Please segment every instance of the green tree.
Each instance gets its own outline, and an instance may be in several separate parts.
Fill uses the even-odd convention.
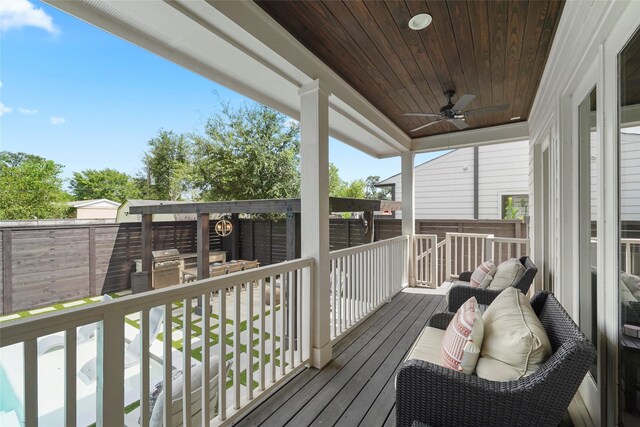
[[[205,136],[193,136],[194,146],[195,186],[199,190],[203,200],[236,200],[285,198],[298,197],[300,192],[299,151],[299,124],[289,122],[287,117],[267,107],[244,105],[234,110],[229,104],[225,104],[220,112],[209,119],[205,127]]]
[[[375,186],[380,180],[380,176],[368,176],[365,181],[366,185],[365,192],[365,198],[369,199],[382,200],[391,200],[391,195],[389,187],[379,188]]]
[[[331,163],[329,165],[329,197],[340,197],[339,195],[341,191],[342,185],[342,180],[340,179],[338,167]]]
[[[521,217],[519,209],[515,206],[514,205],[513,201],[513,197],[509,196],[505,204],[504,219],[520,219]]]
[[[149,151],[145,154],[144,162],[147,175],[143,187],[145,195],[149,198],[165,200],[181,200],[188,194],[192,187],[193,176],[192,178],[191,146],[187,138],[181,134],[176,134],[171,131],[160,130],[157,136],[149,141]]]
[[[351,198],[356,198],[361,199],[365,198],[365,181],[361,179],[357,179],[352,181],[343,181],[341,185],[338,197]]]
[[[77,200],[98,199],[109,199],[121,203],[128,199],[140,198],[140,189],[134,178],[126,174],[113,169],[106,168],[101,170],[88,169],[80,172],[74,172],[73,177],[70,181],[70,187],[74,196]]]
[[[41,157],[22,153],[14,153],[3,151],[0,155],[0,220],[7,220],[62,218],[65,217],[69,209],[63,202],[70,200],[68,196],[62,189],[63,180],[60,176],[63,166]]]

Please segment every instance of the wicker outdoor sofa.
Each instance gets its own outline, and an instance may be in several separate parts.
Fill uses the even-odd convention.
[[[487,380],[420,360],[408,360],[402,364],[396,379],[396,421],[398,427],[410,427],[415,421],[434,427],[490,426],[495,427],[526,427],[557,426],[596,356],[595,349],[551,293],[542,290],[531,301],[532,307],[542,324],[549,338],[553,353],[549,359],[534,373],[518,380],[501,382]],[[445,330],[459,306],[451,305],[452,312],[437,313],[429,320],[429,326]]]
[[[470,286],[469,282],[472,272],[463,272],[450,288],[447,295],[447,299],[449,306],[448,311],[454,312],[467,300],[472,297],[476,297],[479,304],[484,305],[489,305],[503,290],[487,289],[479,288]],[[525,294],[527,293],[538,271],[538,269],[528,256],[524,256],[519,259],[525,268],[524,272],[516,282],[511,285]]]

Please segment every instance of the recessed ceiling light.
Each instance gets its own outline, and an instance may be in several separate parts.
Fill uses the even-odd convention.
[[[518,120],[522,118],[519,116],[515,117],[512,117],[510,120],[514,121],[512,120]]]
[[[409,24],[409,28],[413,30],[420,30],[425,28],[431,24],[432,20],[432,16],[426,13],[422,13],[414,16],[410,19]]]

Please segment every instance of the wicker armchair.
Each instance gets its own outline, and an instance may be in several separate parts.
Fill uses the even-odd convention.
[[[459,275],[459,278],[450,289],[447,296],[447,300],[449,305],[448,311],[454,312],[468,299],[475,296],[479,304],[488,305],[500,294],[501,290],[486,289],[471,287],[469,283],[472,272],[464,272]],[[525,268],[525,272],[512,286],[517,288],[524,293],[527,293],[538,271],[538,269],[528,256],[524,256],[519,259]]]
[[[409,427],[416,421],[432,426],[444,427],[485,426],[526,427],[557,426],[561,420],[596,355],[595,349],[551,293],[542,291],[533,298],[532,305],[547,333],[554,353],[536,372],[522,379],[505,382],[497,382],[462,373],[420,360],[408,360],[402,364],[396,379],[396,421],[398,427]],[[455,313],[445,312],[436,314],[430,319],[429,326],[445,329]]]

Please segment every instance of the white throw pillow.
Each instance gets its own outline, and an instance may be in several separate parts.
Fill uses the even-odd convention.
[[[479,357],[483,339],[484,331],[482,314],[478,306],[476,298],[472,297],[463,304],[458,310],[448,326],[442,338],[442,366],[469,374],[474,372]]]
[[[492,259],[487,261],[485,261],[476,268],[472,274],[469,282],[472,287],[477,287],[484,288],[488,287],[496,271],[496,268]]]
[[[507,372],[501,372],[498,377],[494,368],[497,363],[478,362],[476,372],[479,377],[498,381],[515,380],[530,374],[539,368],[550,356],[552,352],[551,345],[545,330],[530,304],[529,299],[516,288],[510,287],[501,292],[486,310],[483,316],[484,328],[484,336],[480,359],[489,358],[511,366],[514,370]]]
[[[492,280],[488,287],[489,289],[500,290],[505,289],[513,285],[524,273],[525,269],[521,262],[516,257],[511,259],[507,260],[498,265]]]

